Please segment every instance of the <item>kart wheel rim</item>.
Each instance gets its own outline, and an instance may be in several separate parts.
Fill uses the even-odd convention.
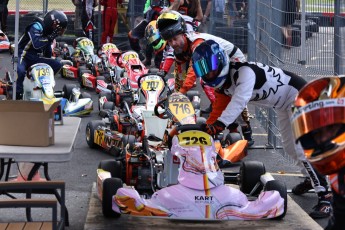
[[[86,131],[86,140],[89,141],[90,141],[90,137],[91,133],[89,128],[87,128]]]

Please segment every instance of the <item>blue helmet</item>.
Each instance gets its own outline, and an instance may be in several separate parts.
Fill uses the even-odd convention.
[[[225,81],[228,72],[229,66],[228,59],[225,53],[218,43],[212,40],[206,40],[196,47],[192,55],[192,66],[197,77],[201,77],[204,82],[209,86],[218,88],[222,86]]]

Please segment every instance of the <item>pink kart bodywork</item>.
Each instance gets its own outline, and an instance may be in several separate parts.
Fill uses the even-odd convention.
[[[177,136],[174,136],[172,145],[171,152],[180,159],[180,166],[178,178],[179,184],[170,186],[162,189],[155,192],[150,199],[143,199],[136,190],[128,188],[119,188],[113,197],[112,202],[112,208],[116,213],[143,216],[157,216],[182,219],[208,219],[231,220],[253,220],[274,218],[283,215],[284,211],[284,200],[280,195],[278,191],[262,191],[255,201],[249,201],[246,195],[238,189],[225,185],[223,175],[216,162],[216,154],[214,141],[210,136],[212,144],[208,146],[204,145],[188,147],[180,145]]]

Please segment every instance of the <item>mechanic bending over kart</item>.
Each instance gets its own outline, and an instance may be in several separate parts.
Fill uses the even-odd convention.
[[[57,74],[62,67],[62,64],[57,60],[52,58],[52,49],[51,45],[56,37],[63,35],[67,27],[68,21],[67,16],[61,11],[54,10],[47,12],[43,19],[39,18],[35,19],[35,21],[26,27],[24,33],[19,41],[18,48],[18,56],[19,58],[17,68],[16,99],[22,99],[23,93],[23,83],[26,73],[27,69],[34,64],[39,63],[45,63],[51,66],[54,71],[54,74]]]
[[[141,48],[140,47],[139,41],[143,38],[145,34],[145,30],[149,22],[150,22],[157,19],[160,13],[163,9],[167,9],[170,5],[171,0],[147,0],[145,4],[144,13],[144,19],[131,30],[129,31],[128,36],[130,44],[131,49],[138,53],[139,54],[141,58],[140,58],[145,66],[150,66],[151,64],[152,55],[153,53],[152,46],[147,46],[145,50],[146,50],[145,55],[146,55],[145,60],[142,60]],[[159,63],[160,63],[162,56],[156,56],[155,59],[155,63],[157,68],[159,67]]]
[[[298,93],[294,105],[294,111],[292,117],[292,126],[296,141],[302,145],[306,157],[317,171],[324,175],[330,175],[330,180],[333,197],[332,203],[333,213],[325,230],[341,230],[345,229],[345,141],[345,76],[334,77],[326,77],[314,80],[305,85]]]
[[[213,104],[213,108],[207,121],[205,127],[206,132],[212,135],[222,132],[229,124],[233,123],[247,105],[250,102],[255,105],[267,108],[272,108],[276,111],[281,135],[284,152],[284,157],[291,159],[300,167],[303,174],[311,178],[312,184],[318,196],[318,202],[310,216],[314,218],[321,218],[328,217],[331,211],[330,204],[331,193],[328,190],[328,186],[325,177],[318,173],[307,160],[301,145],[295,143],[290,119],[292,115],[291,107],[298,92],[306,83],[304,79],[293,73],[271,66],[255,62],[233,62],[229,59],[227,54],[215,40],[207,40],[196,47],[192,55],[192,66],[197,76],[203,79],[206,84],[215,88],[215,94],[216,98]]]
[[[206,40],[211,39],[218,41],[224,49],[233,62],[246,61],[245,57],[241,50],[239,49],[233,44],[223,39],[206,33],[188,32],[187,29],[186,22],[182,16],[182,15],[174,11],[169,11],[161,14],[157,20],[157,27],[162,38],[167,41],[169,45],[174,49],[175,63],[176,61],[174,74],[175,80],[175,90],[184,94],[192,88],[196,81],[196,75],[190,63],[191,61],[192,51],[197,45]],[[249,113],[246,107],[243,110],[241,117],[243,121],[241,125],[242,132],[245,139],[248,140],[249,147],[255,143],[252,137],[252,130],[250,124]],[[215,100],[214,88],[208,86],[202,81],[200,81],[202,87],[212,106]],[[238,126],[235,122],[229,127],[231,132],[236,132]]]
[[[167,74],[170,70],[172,65],[175,61],[173,48],[169,45],[167,43],[161,36],[157,27],[157,20],[152,20],[147,26],[145,30],[145,39],[147,40],[147,44],[151,46],[156,54],[158,53],[162,53],[163,58],[159,64],[159,69],[162,75],[166,76]],[[196,31],[196,29],[197,25],[193,23],[193,18],[190,17],[186,15],[182,15],[182,16],[186,23],[186,31],[189,32]]]

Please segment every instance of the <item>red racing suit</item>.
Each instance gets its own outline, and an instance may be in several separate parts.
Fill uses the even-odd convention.
[[[118,19],[118,13],[117,6],[118,4],[122,4],[122,0],[100,0],[100,4],[105,7],[104,8],[102,18],[102,23],[103,31],[101,39],[101,44],[110,43],[108,42],[112,43],[113,39],[114,29]]]

